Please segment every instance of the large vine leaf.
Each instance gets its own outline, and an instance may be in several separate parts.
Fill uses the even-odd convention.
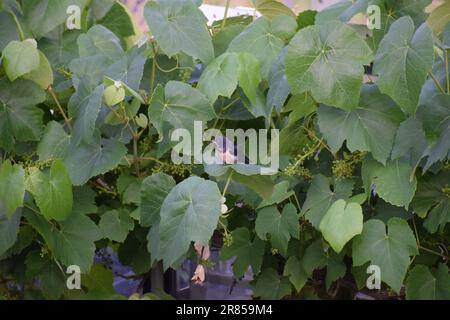
[[[360,104],[354,111],[346,111],[326,106],[321,106],[318,111],[319,121],[319,127],[333,152],[337,152],[345,140],[348,149],[353,152],[357,150],[362,151],[370,151],[375,159],[384,164],[390,155],[398,126],[402,119],[402,115],[400,111],[389,97],[381,94],[375,86],[371,85],[365,85],[362,89]]]
[[[26,277],[32,279],[37,279],[41,288],[46,298],[56,300],[54,299],[59,299],[66,288],[66,280],[61,270],[51,257],[45,257],[38,251],[33,251],[27,255],[25,262],[26,266]]]
[[[309,276],[303,268],[302,264],[296,256],[290,256],[286,262],[283,273],[284,276],[288,276],[290,281],[294,286],[298,293],[303,288],[307,281]]]
[[[325,8],[319,12],[316,16],[316,24],[322,24],[327,22],[331,20],[339,20],[345,22],[349,21],[357,14],[366,12],[369,4],[375,4],[381,6],[380,0],[343,0]]]
[[[331,184],[329,179],[321,174],[317,174],[314,178],[308,190],[306,200],[302,208],[302,213],[312,224],[312,225],[318,229],[321,221],[330,207],[336,200],[341,199],[346,200],[352,196],[353,185],[351,181],[345,180],[339,180],[332,184]]]
[[[176,81],[169,81],[164,88],[160,85],[156,88],[151,99],[148,111],[149,118],[154,127],[157,129],[161,137],[163,133],[163,127],[165,123],[169,124],[174,128],[180,128],[193,129],[194,121],[201,121],[205,122],[210,120],[215,116],[215,112],[207,98],[198,90],[185,83]]]
[[[370,158],[363,161],[362,174],[363,179],[365,182],[366,194],[370,194],[372,190],[387,202],[395,206],[408,208],[413,198],[417,188],[417,179],[413,174],[413,168],[407,163],[401,160],[388,161],[385,167],[384,166]]]
[[[271,108],[274,107],[277,112],[280,112],[289,95],[291,90],[286,76],[285,59],[287,52],[287,46],[281,52],[272,67],[269,73],[268,79],[269,85],[269,89],[267,93],[267,103]]]
[[[241,33],[233,39],[229,46],[228,51],[231,52],[247,52],[253,54],[260,61],[262,78],[267,79],[271,68],[285,44],[284,41],[273,33],[273,24],[265,17],[260,17],[253,22]]]
[[[34,83],[27,80],[17,80],[11,83],[6,78],[0,79],[0,147],[9,151],[13,149],[16,141],[38,141],[41,135],[43,128],[43,112],[35,106],[45,100],[45,92]]]
[[[422,218],[428,217],[425,221],[424,226],[430,233],[435,233],[440,226],[441,230],[445,227],[446,223],[450,222],[450,198],[445,188],[449,186],[450,174],[447,172],[436,174],[428,174],[419,179],[418,189],[412,203],[412,207],[415,213]]]
[[[236,257],[233,266],[233,271],[235,278],[240,279],[247,271],[250,265],[251,266],[253,274],[258,274],[261,269],[265,247],[265,242],[255,236],[252,242],[248,228],[239,228],[234,230],[231,234],[232,243],[228,246],[223,247],[220,253],[220,259],[225,260]]]
[[[214,51],[210,34],[206,25],[206,19],[203,14],[191,0],[157,0],[147,2],[145,9],[145,17],[151,31],[162,50],[170,57],[178,53],[182,52],[199,59],[205,63],[209,63],[214,57]]]
[[[287,277],[279,276],[276,270],[269,268],[268,269],[264,269],[260,276],[256,280],[256,282],[253,287],[253,296],[261,298],[267,300],[278,300],[287,295],[291,292],[292,288],[289,280]]]
[[[85,0],[30,0],[23,3],[24,19],[26,24],[36,38],[39,38],[53,30],[59,25],[63,24],[69,17],[67,13],[67,10],[70,5],[75,5],[79,7],[81,13],[87,1]]]
[[[87,82],[82,81],[79,85],[75,94],[70,99],[68,104],[69,116],[75,119],[73,128],[72,141],[73,145],[77,145],[81,142],[89,143],[92,141],[96,125],[96,121],[102,105],[102,100],[104,89],[103,84],[93,89],[91,89]]]
[[[364,70],[363,65],[372,62],[372,51],[355,30],[340,21],[332,21],[325,24],[312,26],[300,30],[290,42],[286,60],[286,74],[293,93],[298,94],[309,91],[316,101],[346,109],[356,109],[359,100],[360,88],[362,83]]]
[[[253,0],[254,5],[256,10],[259,12],[263,15],[271,19],[278,15],[284,15],[288,16],[295,17],[295,15],[289,7],[282,3],[275,0]]]
[[[0,209],[7,218],[11,218],[15,212],[18,208],[22,207],[23,202],[25,194],[25,173],[23,169],[20,165],[13,165],[8,161],[4,161],[0,166]]]
[[[450,96],[441,94],[440,95],[436,95],[431,98],[425,103],[419,107],[417,117],[422,120],[423,126],[428,139],[431,143],[430,148],[423,154],[428,157],[423,170],[428,170],[432,165],[449,157],[450,153]]]
[[[267,240],[267,234],[269,234],[271,242],[274,248],[278,250],[282,255],[286,255],[289,241],[291,237],[298,238],[299,236],[299,225],[296,207],[291,204],[286,204],[281,214],[275,206],[267,207],[260,210],[255,223],[255,231],[262,240]]]
[[[52,85],[54,80],[53,75],[53,71],[51,65],[43,52],[39,51],[39,64],[38,68],[22,76],[24,78],[32,81],[39,85],[44,91],[51,85]]]
[[[0,13],[0,51],[3,51],[8,44],[12,41],[16,41],[20,40],[20,36],[12,14],[9,12],[3,11],[1,12]]]
[[[84,215],[72,215],[66,220],[60,223],[60,227],[56,228],[41,215],[31,210],[26,210],[24,214],[29,223],[41,234],[49,248],[57,259],[67,266],[72,265],[78,265],[83,273],[88,272],[94,261],[95,246],[94,242],[102,238],[101,233],[96,224],[91,219]]]
[[[411,117],[401,123],[397,132],[391,155],[391,159],[394,160],[407,156],[411,165],[416,166],[422,158],[428,145],[426,138],[425,133],[422,126],[422,122],[416,118]]]
[[[17,235],[19,231],[19,226],[21,218],[21,209],[17,210],[11,215],[7,215],[4,207],[0,206],[0,259],[6,251],[12,247],[16,243],[17,239]]]
[[[362,233],[363,228],[363,215],[361,206],[356,203],[346,203],[345,200],[339,199],[329,209],[321,221],[319,227],[325,239],[337,253],[341,252],[347,242],[348,242],[355,236]]]
[[[220,208],[222,196],[216,183],[197,177],[190,177],[179,184],[172,189],[162,204],[160,214],[161,218],[159,230],[161,250],[164,267],[166,269],[180,259],[188,250],[191,242],[197,242],[205,246],[207,245],[217,225],[221,212]]]
[[[380,43],[380,46],[375,58],[374,67],[374,73],[379,75],[377,82],[381,92],[391,96],[402,109],[406,113],[415,114],[419,99],[421,89],[434,62],[433,36],[431,31],[428,26],[424,24],[415,32],[414,23],[410,17],[403,17],[392,24],[389,31]]]
[[[55,121],[48,122],[43,134],[42,138],[37,147],[37,153],[40,160],[49,160],[59,158],[64,158],[66,151],[70,144],[71,140],[71,136],[66,133],[63,126],[59,123]]]
[[[85,184],[91,177],[108,172],[118,165],[127,152],[126,147],[119,141],[112,139],[102,139],[98,134],[94,136],[94,139],[91,144],[83,143],[76,147],[69,147],[65,158],[65,162],[71,178],[73,185],[79,186]]]
[[[164,173],[156,173],[143,180],[140,193],[141,198],[140,209],[140,224],[143,226],[152,226],[160,221],[160,213],[161,207],[165,199],[171,190],[175,187],[176,183],[172,177]]]
[[[99,20],[98,23],[101,24],[118,35],[122,37],[127,37],[135,35],[135,30],[132,13],[128,9],[125,5],[120,2],[116,1],[113,4],[113,5],[106,15]]]
[[[256,92],[258,85],[261,80],[259,61],[251,54],[243,52],[239,53],[230,52],[226,52],[211,62],[202,74],[198,84],[198,89],[206,95],[213,104],[216,101],[219,95],[230,98],[235,90],[238,83],[242,88],[249,99],[253,104],[256,104]]]
[[[360,266],[367,262],[380,267],[381,273],[381,280],[390,286],[394,291],[399,292],[402,286],[410,261],[410,257],[418,254],[417,244],[413,233],[408,224],[405,220],[398,218],[391,218],[387,224],[387,234],[385,224],[379,220],[368,220],[364,225],[362,234],[356,237],[352,242],[353,262],[353,266]]]
[[[6,74],[11,82],[20,77],[33,71],[39,68],[40,62],[39,50],[37,48],[37,42],[33,39],[27,39],[21,42],[17,41],[11,41],[2,52],[3,64]]]
[[[73,203],[73,197],[71,181],[65,165],[63,161],[58,158],[51,166],[49,175],[42,172],[37,168],[30,168],[26,182],[27,190],[32,193],[41,212],[45,217],[48,220],[54,219],[58,221],[65,221],[72,211]]]
[[[427,267],[423,265],[416,265],[410,272],[406,284],[406,297],[410,300],[450,300],[450,277],[448,268],[444,263],[439,263],[437,270],[432,271]]]
[[[107,238],[113,241],[124,242],[129,232],[134,228],[134,224],[132,218],[127,210],[113,210],[106,212],[102,215],[99,223],[99,227],[105,238]]]

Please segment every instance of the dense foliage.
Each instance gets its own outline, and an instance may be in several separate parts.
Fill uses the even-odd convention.
[[[34,298],[121,298],[113,291],[111,270],[93,262],[97,250],[109,247],[142,278],[157,264],[176,269],[185,258],[194,258],[207,267],[208,263],[197,257],[193,244],[222,246],[220,259],[237,258],[232,268],[237,280],[252,266],[254,296],[266,299],[297,298],[353,298],[366,284],[370,264],[380,267],[383,291],[364,291],[382,297],[450,299],[449,253],[450,191],[450,88],[448,58],[450,47],[449,0],[429,14],[424,11],[432,0],[367,0],[343,1],[321,12],[307,11],[296,15],[276,1],[255,1],[262,16],[253,20],[245,17],[224,19],[208,26],[196,0],[159,0],[147,2],[144,14],[152,35],[144,41],[123,4],[110,0],[0,0],[0,296],[7,299]],[[201,120],[210,128],[275,128],[280,130],[280,170],[271,175],[258,175],[254,165],[228,165],[211,168],[200,164],[176,165],[171,161],[171,131],[176,128],[192,129],[194,120]],[[374,4],[381,8],[381,27],[372,31],[348,22]],[[82,290],[66,289],[66,267],[77,264],[82,270]],[[81,7],[81,29],[68,30],[66,23],[70,4]],[[229,211],[222,213],[223,195]]]

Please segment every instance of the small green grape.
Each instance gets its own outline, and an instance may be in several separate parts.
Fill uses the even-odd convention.
[[[225,232],[223,236],[223,240],[224,246],[229,247],[233,244],[233,238],[231,234],[227,232]]]
[[[450,186],[448,185],[446,185],[443,189],[442,187],[442,192],[448,197],[450,198]]]

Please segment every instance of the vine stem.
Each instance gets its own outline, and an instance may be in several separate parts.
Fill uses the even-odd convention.
[[[10,11],[8,11],[13,17],[14,20],[18,30],[19,34],[20,40],[23,41],[25,40],[25,36],[23,30],[19,21],[17,17],[14,12]]]
[[[231,181],[231,179],[233,175],[233,173],[235,172],[231,171],[226,182],[223,192],[222,197],[224,197]]]
[[[446,74],[447,90],[447,94],[449,94],[450,96],[450,86],[449,65],[449,56],[448,58],[449,53],[449,49],[446,49],[445,52],[445,56]]]
[[[414,216],[414,214],[412,218],[414,230],[416,237],[417,246],[419,247],[421,246],[420,244],[420,240],[416,224]]]
[[[135,134],[133,137],[133,150],[134,160],[135,172],[138,177],[140,176],[140,165],[138,159],[139,159],[138,150],[138,145],[139,135]]]
[[[72,131],[72,126],[71,128],[70,120],[65,113],[56,95],[53,90],[52,86],[49,86],[48,89],[47,89],[50,94],[55,102],[60,112],[64,119],[65,124],[66,124],[70,131]]]
[[[153,42],[151,43],[152,47],[153,56],[152,67],[150,83],[150,88],[149,97],[151,97],[153,93],[156,76],[156,70],[157,66],[156,63],[156,59],[157,53],[154,46],[154,44]]]
[[[429,74],[433,80],[437,87],[441,92],[442,94],[446,94],[445,90],[443,88],[435,76],[432,72],[429,72]]]
[[[230,5],[231,0],[227,0],[224,14],[224,18],[223,18],[221,26],[221,30],[225,28],[227,18]]]
[[[422,246],[418,246],[418,248],[424,251],[426,251],[432,254],[439,256],[443,258],[449,258],[445,256],[438,252],[427,248]]]

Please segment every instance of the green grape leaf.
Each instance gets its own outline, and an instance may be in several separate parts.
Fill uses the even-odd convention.
[[[395,206],[408,208],[413,198],[417,188],[417,178],[412,175],[413,169],[409,164],[400,160],[388,161],[385,167],[382,165],[370,159],[364,161],[363,168],[364,173],[363,176],[367,177],[366,192],[369,195],[371,187],[385,201]]]
[[[52,252],[56,259],[66,265],[78,265],[83,273],[88,272],[94,262],[95,246],[94,242],[101,239],[101,233],[96,224],[91,219],[84,215],[72,215],[66,220],[60,223],[60,228],[56,228],[41,215],[31,210],[26,210],[24,214],[29,223],[42,235],[48,247]]]
[[[229,52],[246,52],[254,55],[259,60],[261,69],[261,74],[263,79],[267,79],[271,68],[285,44],[283,40],[277,36],[273,34],[273,24],[265,17],[260,17],[253,22],[241,33],[232,40],[228,49]]]
[[[222,96],[230,98],[235,90],[238,83],[243,89],[246,95],[253,104],[256,104],[256,90],[258,85],[261,80],[259,64],[258,60],[251,54],[247,53],[240,53],[226,52],[211,62],[203,73],[199,81],[198,89],[208,97],[212,104],[217,100],[218,96]]]
[[[399,123],[400,123],[403,117],[400,111],[389,97],[381,94],[375,86],[369,85],[362,87],[360,106],[352,111],[346,111],[336,108],[325,106],[321,106],[318,111],[319,121],[319,128],[333,152],[338,152],[345,140],[348,149],[352,152],[357,150],[362,151],[369,151],[377,161],[385,164],[390,155]]]
[[[28,73],[22,76],[24,78],[33,81],[39,85],[44,91],[51,85],[52,85],[54,80],[53,75],[53,71],[51,66],[48,60],[44,54],[39,50],[39,67]]]
[[[412,203],[413,211],[422,218],[426,217],[427,213],[435,206],[440,202],[447,200],[446,194],[442,191],[448,183],[450,178],[450,174],[442,172],[438,174],[433,174],[429,173],[419,178],[417,191]]]
[[[391,159],[394,160],[398,159],[404,156],[409,156],[410,160],[410,164],[414,166],[420,161],[428,145],[421,121],[415,118],[409,118],[401,123],[397,132],[391,155]]]
[[[269,73],[268,79],[269,85],[269,89],[267,95],[267,103],[271,108],[274,107],[277,112],[280,112],[290,93],[290,89],[288,81],[287,82],[285,63],[285,59],[287,51],[287,46],[281,52],[276,60],[273,65]]]
[[[233,265],[233,272],[236,279],[239,279],[244,276],[250,266],[251,266],[253,274],[259,274],[262,265],[265,246],[265,242],[259,239],[256,235],[252,242],[248,228],[238,228],[231,232],[231,236],[232,242],[230,246],[223,246],[223,247],[220,253],[220,260],[226,260],[236,256],[236,259]]]
[[[428,158],[424,167],[425,172],[436,162],[444,160],[450,156],[450,96],[448,95],[439,94],[434,96],[426,101],[427,102],[420,106],[417,113],[417,117],[422,120],[424,130],[431,145],[424,155],[429,157]]]
[[[206,18],[196,5],[190,0],[157,0],[147,2],[144,15],[151,31],[162,50],[170,57],[172,57],[181,52],[199,59],[205,63],[209,63],[214,57],[214,51],[210,34],[206,25]]]
[[[318,229],[321,221],[330,207],[336,200],[341,199],[346,200],[352,196],[353,183],[347,180],[337,180],[333,187],[328,178],[318,173],[314,178],[308,190],[306,200],[302,209],[302,213],[312,224],[312,225]]]
[[[295,15],[291,9],[289,7],[282,3],[275,0],[253,0],[254,5],[256,10],[262,14],[262,15],[268,17],[266,18],[272,19],[277,16],[281,15],[285,15],[291,17],[295,17]]]
[[[328,258],[326,252],[323,247],[321,239],[317,239],[307,247],[302,258],[301,263],[304,270],[308,276],[311,276],[314,270],[322,268],[326,266]]]
[[[128,235],[129,231],[133,230],[134,226],[134,223],[128,211],[123,209],[121,210],[113,210],[106,212],[102,215],[99,223],[99,227],[105,238],[107,238],[113,241],[119,242],[123,243]]]
[[[267,240],[267,234],[269,234],[271,242],[274,248],[278,250],[281,254],[285,256],[287,252],[288,243],[291,237],[298,238],[299,236],[299,225],[296,207],[291,204],[285,205],[281,214],[275,206],[267,207],[258,211],[255,226],[256,234],[263,240]]]
[[[124,52],[120,40],[113,32],[101,25],[94,25],[86,34],[82,34],[78,37],[77,42],[79,50],[79,54],[80,58],[83,58],[95,56],[101,56],[107,58],[108,62],[112,63],[117,59],[121,58]]]
[[[288,192],[289,186],[289,182],[287,181],[283,181],[273,186],[273,191],[269,198],[263,199],[263,200],[259,205],[257,209],[258,209],[275,204],[278,204],[282,202],[290,197],[296,193],[292,190]]]
[[[299,292],[303,288],[306,283],[308,279],[308,275],[304,270],[302,265],[298,258],[295,256],[290,256],[286,262],[283,273],[284,276],[288,276],[290,281],[294,286],[297,292]]]
[[[66,288],[66,279],[60,268],[50,257],[41,256],[41,253],[37,251],[32,251],[27,256],[25,261],[26,267],[26,277],[30,280],[37,279],[42,290],[46,298],[55,300],[60,298]]]
[[[20,39],[19,31],[17,29],[17,25],[16,27],[15,21],[11,13],[6,11],[1,11],[0,14],[0,51],[3,51],[8,44],[12,41],[19,41]]]
[[[450,300],[450,277],[448,268],[444,263],[439,263],[437,270],[432,271],[427,267],[423,265],[416,265],[410,272],[406,284],[406,298],[409,300]]]
[[[4,207],[0,204],[0,260],[4,254],[16,243],[18,234],[21,217],[21,209],[17,210],[10,216],[6,214]]]
[[[103,174],[115,168],[126,154],[128,149],[119,141],[112,139],[103,139],[98,135],[94,135],[94,141],[90,144],[83,143],[76,147],[69,147],[65,160],[71,179],[73,185],[80,186],[86,183],[91,178],[97,175]]]
[[[288,52],[286,56],[286,74],[293,94],[298,94],[309,91],[317,102],[323,103],[345,109],[355,109],[358,104],[360,93],[360,87],[362,83],[364,70],[363,65],[371,63],[372,53],[369,47],[354,29],[339,21],[332,21],[322,25],[311,26],[300,30],[290,42]]]
[[[166,269],[182,257],[188,250],[191,242],[198,242],[203,245],[207,245],[217,225],[221,212],[221,195],[218,187],[215,182],[205,180],[198,177],[190,177],[173,188],[169,193],[162,204],[160,214],[161,218],[159,232],[161,243],[161,250],[164,267]]]
[[[345,276],[346,272],[346,266],[341,255],[338,255],[333,252],[330,253],[328,257],[327,271],[326,278],[326,284],[327,290],[329,290],[332,283],[337,280]]]
[[[417,244],[413,233],[408,224],[405,220],[398,218],[391,218],[387,224],[387,234],[385,224],[378,220],[370,220],[364,223],[363,232],[352,241],[353,263],[354,266],[360,266],[369,261],[373,265],[379,266],[381,271],[381,280],[390,286],[394,291],[399,292],[402,286],[410,261],[410,257],[418,254]]]
[[[330,207],[320,223],[319,228],[325,239],[337,253],[340,253],[346,244],[355,236],[362,233],[363,227],[363,217],[362,208],[359,204],[353,203],[347,203],[343,199],[338,200]]]
[[[39,38],[54,30],[58,26],[64,23],[69,17],[67,10],[69,6],[74,5],[80,8],[80,12],[83,12],[85,6],[87,1],[85,0],[32,0],[23,2],[24,21],[32,33],[37,38]]]
[[[67,149],[70,144],[71,140],[71,136],[67,134],[62,125],[55,121],[48,122],[37,148],[37,153],[41,161],[54,159],[59,158],[63,158]]]
[[[37,48],[37,42],[33,39],[27,39],[21,42],[17,41],[11,41],[2,52],[3,64],[6,74],[11,82],[20,77],[33,71],[38,69],[40,65],[40,56],[39,51]]]
[[[170,176],[164,173],[156,173],[143,180],[140,193],[141,197],[140,210],[140,224],[143,226],[151,226],[160,221],[160,213],[161,207],[165,199],[171,190],[175,187],[176,183],[172,176]]]
[[[135,30],[132,13],[128,9],[125,5],[120,2],[115,1],[113,5],[103,18],[102,18],[96,23],[103,25],[114,33],[122,37],[127,37],[135,35]]]
[[[167,123],[176,128],[181,128],[192,129],[195,121],[201,121],[205,122],[210,120],[215,116],[215,112],[207,98],[198,90],[185,83],[176,81],[169,81],[164,88],[159,84],[154,92],[149,105],[148,114],[150,121],[162,137],[164,124]]]
[[[257,277],[256,282],[252,287],[254,297],[260,297],[265,300],[278,300],[290,294],[292,289],[289,279],[287,277],[279,276],[277,272],[273,268],[263,269],[262,274]]]
[[[433,37],[431,30],[427,25],[423,25],[415,32],[413,20],[409,17],[402,17],[391,25],[390,30],[382,40],[374,61],[374,73],[379,75],[377,84],[381,92],[390,96],[402,109],[406,113],[414,115],[416,111],[422,86],[423,86],[427,77],[428,73],[432,68],[434,60]]]
[[[0,166],[0,209],[7,219],[12,217],[18,208],[22,207],[25,194],[25,173],[23,169],[20,165],[13,165],[8,161],[4,161]]]
[[[27,80],[17,80],[11,83],[6,78],[0,79],[0,146],[8,151],[12,150],[16,141],[38,141],[42,133],[43,127],[43,111],[35,106],[45,100],[45,92],[38,87],[35,83]]]
[[[113,270],[101,264],[95,264],[90,270],[89,274],[82,274],[81,282],[87,289],[87,294],[82,298],[93,300],[119,300],[124,298],[116,292],[114,288],[114,279]]]
[[[59,159],[54,161],[50,169],[49,175],[42,172],[37,168],[30,168],[26,182],[27,190],[32,193],[38,206],[45,217],[49,221],[53,219],[60,221],[66,220],[72,211],[73,203],[73,197],[71,180],[65,165],[63,161]]]

